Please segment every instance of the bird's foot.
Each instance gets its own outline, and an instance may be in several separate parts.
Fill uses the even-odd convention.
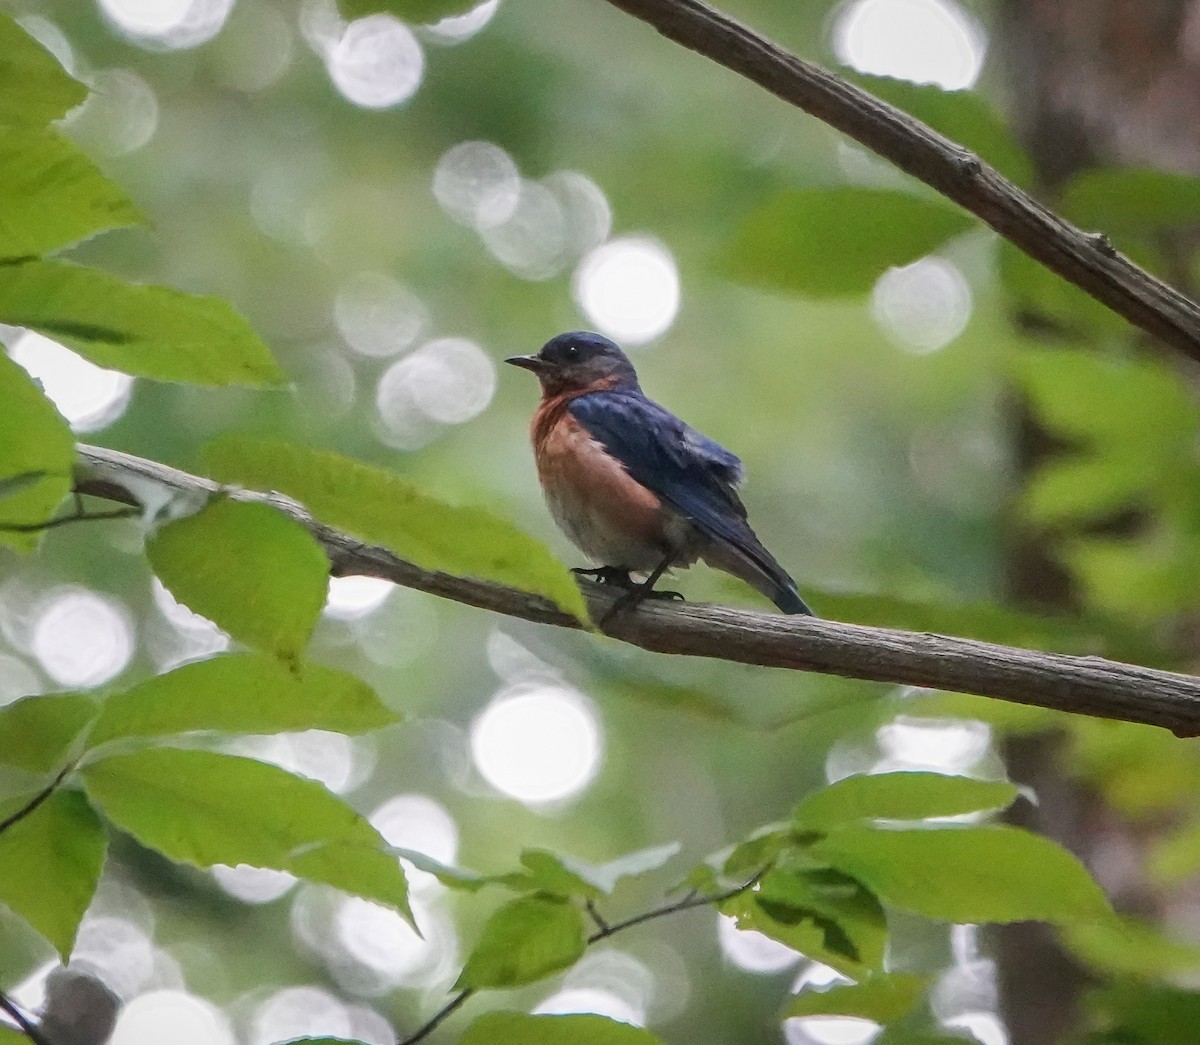
[[[571,572],[576,575],[594,579],[597,583],[619,587],[627,591],[638,587],[631,577],[629,570],[620,567],[605,566],[596,568],[572,568]]]
[[[652,579],[639,584],[632,584],[617,598],[600,619],[599,626],[603,629],[617,615],[627,610],[635,609],[641,602],[649,600],[685,601],[682,593],[675,591],[654,589]]]

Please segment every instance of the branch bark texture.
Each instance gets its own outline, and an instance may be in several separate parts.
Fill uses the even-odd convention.
[[[1135,325],[1200,362],[1200,305],[1116,252],[1104,234],[1084,232],[1057,216],[974,154],[900,110],[839,77],[792,54],[733,19],[697,0],[606,0],[614,6],[650,24],[664,36],[728,68],[861,143],[965,208],[1037,261],[1074,284]]]
[[[609,636],[654,652],[715,658],[745,664],[823,673],[851,678],[977,694],[1045,708],[1164,727],[1184,736],[1200,735],[1200,678],[1106,660],[1041,652],[952,637],[704,605],[655,601],[641,604],[635,612],[618,615],[605,630]],[[272,504],[306,526],[327,551],[335,575],[369,575],[455,601],[534,622],[578,629],[581,623],[544,598],[499,584],[426,570],[382,548],[369,546],[314,519],[301,505],[280,495],[236,490],[230,496]],[[199,503],[221,488],[214,482],[150,461],[107,449],[80,446],[83,465],[76,485],[79,492],[124,502],[161,503],[163,489]],[[600,619],[617,595],[596,584],[581,582],[594,620]]]

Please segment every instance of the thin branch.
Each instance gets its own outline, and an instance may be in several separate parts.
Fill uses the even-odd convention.
[[[4,992],[0,991],[0,1008],[14,1020],[23,1034],[35,1045],[53,1045],[41,1032],[37,1024],[31,1021],[11,1000]]]
[[[48,530],[72,523],[110,520],[136,517],[141,514],[140,509],[124,508],[107,511],[89,513],[82,510],[77,510],[67,515],[57,517],[37,523],[22,524],[0,523],[0,532],[21,533],[34,533]]]
[[[596,931],[586,938],[585,945],[589,946],[630,928],[680,912],[704,906],[716,906],[753,888],[768,870],[769,866],[761,869],[750,879],[726,891],[712,895],[699,895],[694,889],[680,900],[612,924],[607,923],[590,899],[584,908],[598,927]],[[475,993],[474,989],[466,988],[456,995],[425,1024],[412,1035],[398,1041],[397,1045],[413,1045],[426,1037]]]
[[[22,807],[0,822],[0,834],[30,815],[56,791],[74,766],[73,762],[63,767],[54,780]]]
[[[1161,726],[1183,736],[1200,735],[1200,677],[1115,662],[1100,657],[1054,654],[940,635],[863,626],[804,617],[742,611],[712,605],[654,601],[618,618],[605,630],[612,637],[654,652],[716,658],[733,662],[822,673],[860,679],[982,695],[1054,710]],[[301,505],[281,495],[231,490],[233,498],[272,504],[306,526],[329,554],[334,575],[369,575],[468,605],[543,624],[580,629],[583,624],[545,598],[496,583],[426,570],[381,548],[370,547],[313,519]],[[160,464],[111,450],[80,445],[79,452],[88,466],[88,490],[152,481],[197,501],[218,491],[218,484]],[[616,596],[602,585],[582,583],[593,619],[600,619]]]
[[[733,19],[697,0],[606,0],[614,6],[652,25],[662,35],[720,64],[837,129],[964,207],[1035,260],[1074,284],[1135,325],[1196,360],[1200,360],[1200,306],[1118,253],[1103,233],[1086,233],[1066,222],[970,152],[909,115],[835,75],[792,54]]]

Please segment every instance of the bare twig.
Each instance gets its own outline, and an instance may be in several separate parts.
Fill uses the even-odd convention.
[[[447,1018],[477,992],[471,988],[465,988],[457,994],[412,1035],[402,1039],[398,1039],[397,1045],[412,1045],[424,1039],[431,1033]]]
[[[698,0],[606,0],[614,6],[652,25],[664,36],[715,61],[856,140],[967,209],[1042,265],[1073,283],[1123,317],[1192,358],[1200,361],[1200,306],[1118,253],[1103,233],[1086,233],[1064,221],[975,155],[914,118],[835,75],[792,54],[733,19]]]
[[[1047,653],[958,638],[698,604],[652,602],[616,619],[606,631],[610,636],[655,652],[717,658],[734,662],[824,673],[854,678],[983,695],[1050,709],[1160,726],[1185,736],[1200,735],[1200,678],[1091,657]],[[305,525],[328,552],[335,575],[369,575],[462,603],[534,622],[570,628],[581,628],[580,622],[545,598],[499,584],[426,570],[383,549],[368,546],[313,519],[301,505],[277,494],[231,491],[234,498],[272,504]],[[157,463],[107,449],[83,446],[78,449],[88,467],[83,484],[89,491],[149,480],[195,499],[217,492],[216,483]],[[601,618],[615,596],[602,585],[582,583],[593,619]]]
[[[17,1025],[23,1034],[35,1045],[53,1045],[41,1032],[37,1024],[31,1021],[11,1000],[4,992],[0,991],[0,1009],[9,1015]]]
[[[0,531],[14,533],[33,533],[52,529],[72,523],[121,519],[135,517],[140,514],[140,509],[125,508],[89,513],[78,509],[67,515],[57,517],[41,522],[24,524],[0,523]]]

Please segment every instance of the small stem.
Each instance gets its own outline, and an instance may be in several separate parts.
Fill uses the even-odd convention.
[[[6,994],[0,991],[0,1008],[12,1018],[25,1036],[36,1045],[52,1045],[48,1038],[43,1035],[37,1024],[33,1022],[16,1006]]]
[[[403,1039],[398,1039],[397,1045],[411,1045],[424,1039],[431,1033],[449,1016],[467,1001],[476,992],[471,988],[466,988],[456,995],[425,1024],[411,1036]]]
[[[608,931],[610,927],[599,911],[594,901],[590,899],[586,902],[585,909],[597,927],[601,931]]]
[[[57,790],[70,771],[75,767],[72,763],[64,767],[49,785],[36,795],[24,806],[0,822],[0,834],[31,814]]]
[[[14,533],[31,533],[44,531],[75,522],[85,521],[96,521],[129,518],[141,515],[141,509],[129,508],[116,509],[88,514],[78,507],[74,513],[37,523],[21,524],[10,523],[0,524],[0,531]]]

